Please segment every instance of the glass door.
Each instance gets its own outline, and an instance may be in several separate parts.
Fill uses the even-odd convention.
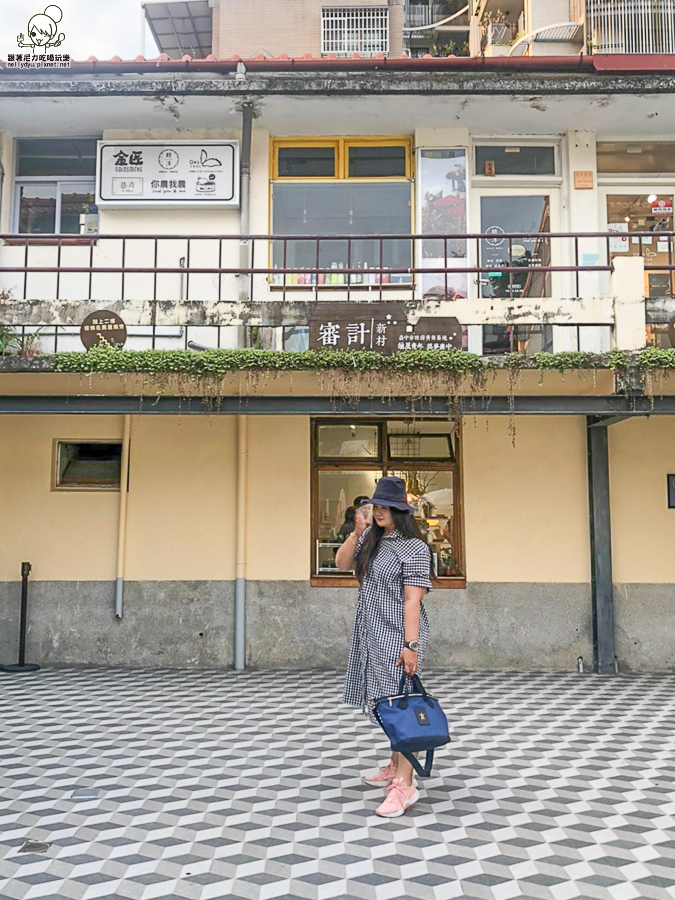
[[[563,253],[562,241],[549,239],[546,234],[560,231],[560,212],[559,189],[506,186],[502,188],[486,188],[476,191],[472,206],[472,220],[479,224],[479,231],[486,236],[469,248],[477,265],[488,270],[475,277],[474,290],[478,298],[521,301],[562,295],[563,276],[559,273],[538,272],[536,268],[562,265]],[[540,325],[491,325],[482,328],[482,353],[499,354],[512,351],[533,352],[552,349],[552,327]]]
[[[473,248],[481,266],[489,270],[478,277],[477,295],[484,298],[525,299],[543,298],[553,296],[555,278],[549,273],[536,271],[537,267],[559,265],[560,254],[558,245],[543,235],[559,229],[559,194],[558,190],[540,189],[505,188],[500,190],[487,189],[477,192],[474,209],[474,221],[480,223],[480,232],[489,236],[480,241],[480,247]],[[506,267],[518,269],[523,268],[523,272],[503,272]]]

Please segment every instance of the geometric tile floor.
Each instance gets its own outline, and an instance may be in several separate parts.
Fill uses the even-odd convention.
[[[0,674],[0,897],[4,900],[169,900],[362,898],[366,900],[453,898],[570,900],[584,898],[669,900],[675,897],[675,675],[601,677],[575,674],[428,671],[425,680],[449,713],[454,742],[438,753],[434,776],[423,784],[420,801],[402,818],[388,821],[373,815],[383,791],[363,784],[360,773],[388,757],[386,739],[359,712],[339,706],[343,672],[127,670],[70,668],[23,675]],[[50,842],[45,853],[20,853],[25,840]]]

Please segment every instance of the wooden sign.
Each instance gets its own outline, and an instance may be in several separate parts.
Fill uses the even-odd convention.
[[[127,338],[127,330],[125,324],[119,315],[114,312],[104,310],[91,313],[83,321],[80,332],[81,341],[88,350],[97,344],[102,336],[108,343],[123,346]]]
[[[404,350],[441,349],[461,348],[462,342],[461,326],[456,318],[446,317],[423,317],[413,327],[408,324],[403,304],[393,303],[341,303],[319,302],[312,311],[309,322],[309,349],[372,350],[386,355]]]
[[[397,350],[413,349],[436,350],[462,349],[462,332],[460,322],[455,317],[424,317],[419,319],[412,331],[408,331],[399,338]]]
[[[374,350],[385,354],[395,352],[399,335],[406,330],[407,320],[403,303],[341,303],[319,302],[312,311],[309,321],[309,349]]]
[[[574,188],[578,190],[589,190],[594,188],[594,181],[593,170],[588,171],[574,171]]]

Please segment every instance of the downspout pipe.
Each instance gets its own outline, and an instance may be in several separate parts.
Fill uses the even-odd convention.
[[[246,574],[247,528],[247,481],[248,459],[248,417],[244,415],[237,415],[237,476],[235,562],[235,597],[234,620],[235,633],[234,648],[234,668],[240,670],[246,669]]]
[[[125,415],[124,419],[120,479],[120,499],[118,525],[117,560],[115,588],[115,617],[121,620],[123,616],[126,537],[127,518],[128,486],[131,429],[131,415]]]
[[[242,237],[240,244],[239,261],[241,269],[249,269],[250,249],[247,237],[250,232],[250,179],[251,157],[251,143],[253,112],[253,107],[251,103],[244,103],[242,109],[242,134],[240,154],[240,233]],[[246,274],[240,274],[239,299],[240,303],[246,303],[250,297],[250,276]]]

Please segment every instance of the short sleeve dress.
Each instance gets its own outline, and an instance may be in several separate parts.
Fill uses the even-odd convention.
[[[403,668],[396,665],[404,643],[404,585],[413,585],[431,590],[430,571],[430,551],[428,545],[419,538],[404,538],[398,530],[382,536],[377,553],[360,586],[343,693],[343,703],[361,708],[373,723],[377,722],[368,704],[372,700],[397,693]],[[429,624],[426,610],[422,602],[420,612],[418,670],[420,674],[428,641]],[[366,532],[359,539],[355,552],[355,560],[360,552]],[[406,687],[411,688],[411,679],[406,675]]]

